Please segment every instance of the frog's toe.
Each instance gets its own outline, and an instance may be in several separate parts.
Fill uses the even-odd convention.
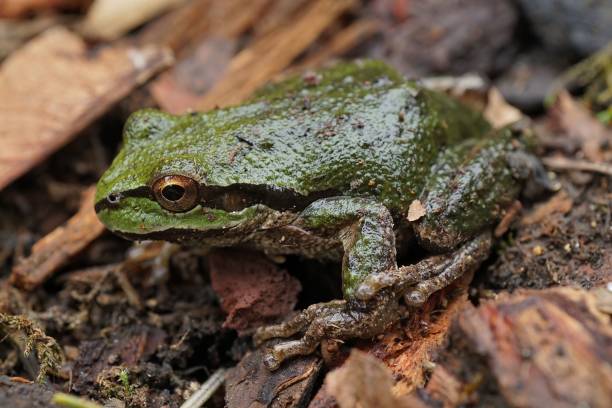
[[[304,329],[300,330],[303,334],[300,339],[284,341],[267,349],[264,359],[264,364],[271,370],[277,369],[284,360],[301,355],[308,355],[315,351],[321,342],[326,339],[343,340],[354,338],[370,338],[384,331],[387,327],[398,319],[398,298],[390,291],[381,291],[369,302],[357,302],[335,301],[312,305],[291,321],[279,325],[268,327],[259,332],[256,340],[260,340],[265,337],[286,337],[297,328],[295,319],[301,324],[306,322]]]
[[[281,363],[281,362],[276,356],[273,349],[268,349],[264,354],[263,362],[266,368],[271,371],[274,371],[280,367]]]

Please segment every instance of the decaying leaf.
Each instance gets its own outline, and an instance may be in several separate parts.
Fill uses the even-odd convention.
[[[591,161],[596,162],[602,162],[604,158],[602,150],[603,146],[612,144],[612,130],[608,129],[599,121],[584,107],[575,101],[567,91],[560,92],[555,103],[550,112],[552,119],[557,122],[558,126],[567,134],[569,138],[575,140],[581,148],[586,158]]]
[[[115,103],[156,72],[170,63],[172,59],[168,51],[152,46],[139,48],[103,47],[91,54],[81,39],[64,28],[53,28],[35,38],[8,58],[0,69],[0,138],[2,145],[0,152],[0,190],[67,142]]]

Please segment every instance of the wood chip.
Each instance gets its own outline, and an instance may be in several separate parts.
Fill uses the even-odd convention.
[[[311,2],[297,19],[287,23],[282,27],[269,33],[236,55],[232,60],[226,72],[218,82],[202,99],[196,108],[205,111],[217,107],[224,107],[239,103],[268,81],[275,75],[284,69],[301,53],[333,22],[342,14],[356,4],[356,0],[316,0]]]
[[[408,221],[412,222],[416,221],[426,215],[426,211],[422,204],[419,200],[414,200],[410,205],[408,210],[408,214],[407,217]]]
[[[0,69],[0,139],[4,143],[0,153],[0,190],[72,139],[83,129],[115,103],[162,68],[170,64],[172,60],[171,55],[163,49],[152,46],[139,48],[103,47],[92,54],[81,39],[64,28],[59,27],[48,30],[28,43],[6,60]]]
[[[85,191],[80,210],[62,226],[57,228],[37,242],[32,249],[32,254],[27,258],[19,260],[14,267],[11,276],[11,282],[22,289],[31,290],[41,285],[63,264],[70,258],[81,251],[104,231],[104,227],[97,218],[94,209],[94,203],[95,187],[92,186]]]
[[[164,12],[185,2],[186,0],[95,0],[91,6],[80,29],[83,34],[90,38],[106,40],[112,40],[120,37],[132,29],[141,25],[156,16]]]
[[[326,391],[335,398],[341,408],[366,407],[394,408],[411,407],[417,408],[428,406],[413,396],[395,396],[392,389],[394,383],[391,371],[381,361],[370,355],[354,348],[350,356],[343,366],[331,372],[325,379]]]

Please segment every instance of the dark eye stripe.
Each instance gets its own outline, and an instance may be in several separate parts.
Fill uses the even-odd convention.
[[[321,198],[340,195],[337,190],[326,190],[305,195],[298,193],[291,189],[267,185],[232,184],[228,186],[200,186],[200,204],[204,207],[224,210],[230,212],[239,211],[254,205],[261,204],[278,211],[301,211],[311,203]],[[128,197],[138,197],[147,198],[155,201],[154,195],[148,185],[118,193],[122,199]],[[95,204],[96,212],[116,207],[119,203],[112,204],[105,197]]]

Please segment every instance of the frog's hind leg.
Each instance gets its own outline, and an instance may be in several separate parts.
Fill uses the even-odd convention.
[[[343,291],[345,300],[337,300],[330,302],[312,305],[288,322],[273,326],[259,329],[255,335],[254,340],[259,343],[271,338],[287,338],[299,332],[303,336],[298,340],[285,341],[271,347],[266,354],[265,363],[268,368],[275,369],[288,357],[312,353],[323,339],[343,340],[357,337],[368,338],[378,334],[398,319],[399,298],[394,291],[380,290],[370,299],[362,301],[355,297],[355,289],[372,273],[383,273],[397,269],[393,225],[393,219],[387,208],[372,198],[362,197],[333,197],[319,200],[313,203],[301,213],[298,222],[300,228],[327,231],[331,231],[342,243],[344,250],[343,267]]]

